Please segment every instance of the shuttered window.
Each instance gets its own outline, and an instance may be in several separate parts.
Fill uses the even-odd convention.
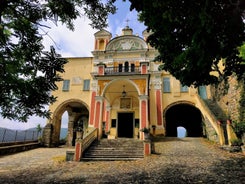
[[[69,91],[70,84],[70,80],[64,80],[63,83],[62,91]]]
[[[90,89],[90,80],[89,79],[85,79],[83,85],[83,91],[89,91]]]
[[[170,78],[163,78],[163,92],[166,93],[170,93],[171,92],[170,83]]]

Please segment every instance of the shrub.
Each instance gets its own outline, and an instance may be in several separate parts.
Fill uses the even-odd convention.
[[[245,122],[238,122],[240,123],[236,122],[235,122],[233,126],[235,132],[238,138],[239,137],[241,139],[243,134],[245,133]]]
[[[239,146],[243,145],[242,140],[240,139],[232,139],[231,142],[231,146]]]

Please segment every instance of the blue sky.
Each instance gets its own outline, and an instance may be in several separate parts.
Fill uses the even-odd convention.
[[[50,45],[54,45],[57,53],[61,54],[64,57],[87,57],[92,56],[91,52],[94,47],[94,33],[99,30],[92,29],[89,23],[90,21],[85,17],[81,17],[75,21],[75,31],[73,32],[69,30],[64,26],[60,24],[56,27],[52,22],[48,22],[48,25],[53,29],[40,31],[44,33],[48,33],[48,36],[45,36],[43,43],[45,45],[45,49],[49,49]],[[121,30],[127,25],[127,20],[129,20],[128,24],[133,30],[133,34],[137,34],[142,37],[142,33],[146,28],[143,23],[139,23],[137,19],[137,12],[135,11],[129,12],[130,2],[122,2],[122,0],[117,0],[116,5],[118,8],[117,13],[109,16],[109,20],[108,21],[109,27],[105,28],[107,30],[112,33],[113,38],[114,37],[121,34]],[[27,123],[22,123],[6,119],[0,118],[0,127],[3,127],[13,129],[26,129],[30,128],[35,127],[40,123],[43,128],[46,124],[46,120],[38,117],[31,117]],[[64,118],[64,122],[68,122],[66,116]]]

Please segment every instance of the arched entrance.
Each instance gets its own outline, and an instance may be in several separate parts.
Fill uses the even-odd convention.
[[[200,110],[193,106],[193,105],[186,103],[180,103],[172,105],[166,110],[165,114],[166,126],[166,136],[175,137],[177,137],[177,127],[184,127],[186,130],[186,136],[189,137],[199,137],[203,136],[202,117]]]
[[[104,89],[102,93],[105,100],[105,107],[106,112],[104,112],[103,121],[105,127],[107,132],[108,132],[110,137],[119,138],[138,138],[139,134],[140,108],[139,110],[140,105],[139,96],[139,89],[137,85],[133,80],[129,80],[126,78],[124,79],[117,79],[110,81]]]
[[[60,104],[53,113],[53,115],[51,119],[50,120],[50,124],[52,125],[52,129],[50,132],[50,138],[51,138],[50,142],[50,146],[58,146],[59,144],[60,138],[61,124],[62,116],[65,111],[67,111],[68,117],[68,127],[66,145],[69,146],[73,146],[75,145],[76,133],[75,131],[78,126],[82,126],[82,127],[85,132],[88,125],[89,113],[88,106],[82,101],[78,99],[70,99]]]

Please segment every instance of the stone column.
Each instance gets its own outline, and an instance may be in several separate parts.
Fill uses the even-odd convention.
[[[44,146],[51,147],[52,141],[52,135],[53,127],[51,123],[49,123],[44,127],[43,132],[42,139]]]
[[[73,137],[74,131],[74,118],[75,118],[74,114],[71,110],[69,111],[68,112],[68,132],[67,141],[67,145],[68,147],[72,146]]]

